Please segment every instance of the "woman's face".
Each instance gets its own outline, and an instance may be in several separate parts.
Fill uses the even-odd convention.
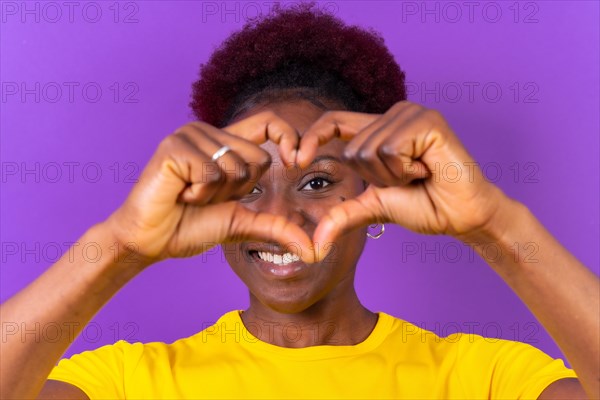
[[[223,250],[228,263],[249,289],[252,300],[257,300],[263,305],[277,312],[296,313],[303,311],[321,301],[335,301],[354,292],[353,286],[355,267],[365,243],[366,229],[349,232],[331,244],[330,254],[321,263],[307,264],[290,258],[279,245],[271,243],[249,242],[223,245]],[[338,138],[320,147],[312,164],[302,170],[296,167],[285,168],[279,154],[277,145],[270,141],[260,146],[271,154],[272,160],[269,170],[265,172],[253,191],[239,201],[248,209],[285,216],[290,221],[298,225],[311,237],[322,216],[332,207],[347,199],[357,196],[364,190],[363,181],[354,171],[340,161],[344,145]],[[306,100],[272,104],[251,109],[238,116],[237,121],[261,111],[271,110],[302,134],[325,112]]]

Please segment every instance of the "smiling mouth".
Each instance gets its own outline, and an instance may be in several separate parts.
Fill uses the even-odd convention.
[[[294,254],[290,253],[279,254],[263,251],[250,251],[251,255],[256,258],[257,256],[261,260],[278,265],[287,265],[299,261],[300,257]]]
[[[263,272],[270,276],[283,277],[291,277],[296,275],[308,268],[308,265],[302,262],[299,256],[288,252],[282,254],[256,250],[250,250],[249,253],[251,258]]]

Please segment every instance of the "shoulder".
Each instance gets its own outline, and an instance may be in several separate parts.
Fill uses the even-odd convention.
[[[233,310],[224,314],[213,323],[206,323],[201,327],[202,329],[193,335],[181,338],[169,343],[159,341],[130,343],[123,341],[115,343],[114,346],[118,347],[128,354],[131,358],[139,357],[150,358],[165,358],[179,357],[184,354],[188,357],[192,357],[201,352],[205,354],[219,347],[226,342],[226,338],[239,336],[243,335],[244,331],[240,325],[239,310]]]
[[[471,333],[454,333],[443,337],[416,325],[398,318],[389,316],[393,321],[393,328],[388,339],[398,343],[396,347],[408,358],[434,366],[440,371],[446,371],[446,376],[456,381],[468,393],[491,393],[493,398],[537,398],[543,390],[557,381],[567,378],[576,378],[575,372],[565,366],[563,360],[552,358],[541,350],[529,344],[516,341],[486,337]]]

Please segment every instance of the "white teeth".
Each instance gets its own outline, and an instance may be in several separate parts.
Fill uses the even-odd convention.
[[[260,252],[259,250],[258,255],[262,260],[267,261],[273,263],[277,265],[286,265],[296,261],[300,261],[300,257],[294,254],[290,253],[286,253],[282,255],[265,252]]]

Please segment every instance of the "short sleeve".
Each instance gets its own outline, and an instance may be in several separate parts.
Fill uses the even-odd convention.
[[[48,379],[62,381],[74,385],[83,391],[91,399],[125,399],[124,383],[125,379],[125,363],[128,351],[134,345],[122,340],[112,345],[103,346],[97,349],[76,354],[69,358],[60,360],[50,373]]]
[[[476,385],[477,389],[471,387],[466,390],[476,396],[484,395],[493,399],[537,399],[544,389],[557,380],[577,377],[573,370],[566,367],[561,359],[554,359],[540,350],[528,344],[514,341],[486,338],[476,335],[463,335],[460,341],[457,363],[459,378],[463,386]]]

